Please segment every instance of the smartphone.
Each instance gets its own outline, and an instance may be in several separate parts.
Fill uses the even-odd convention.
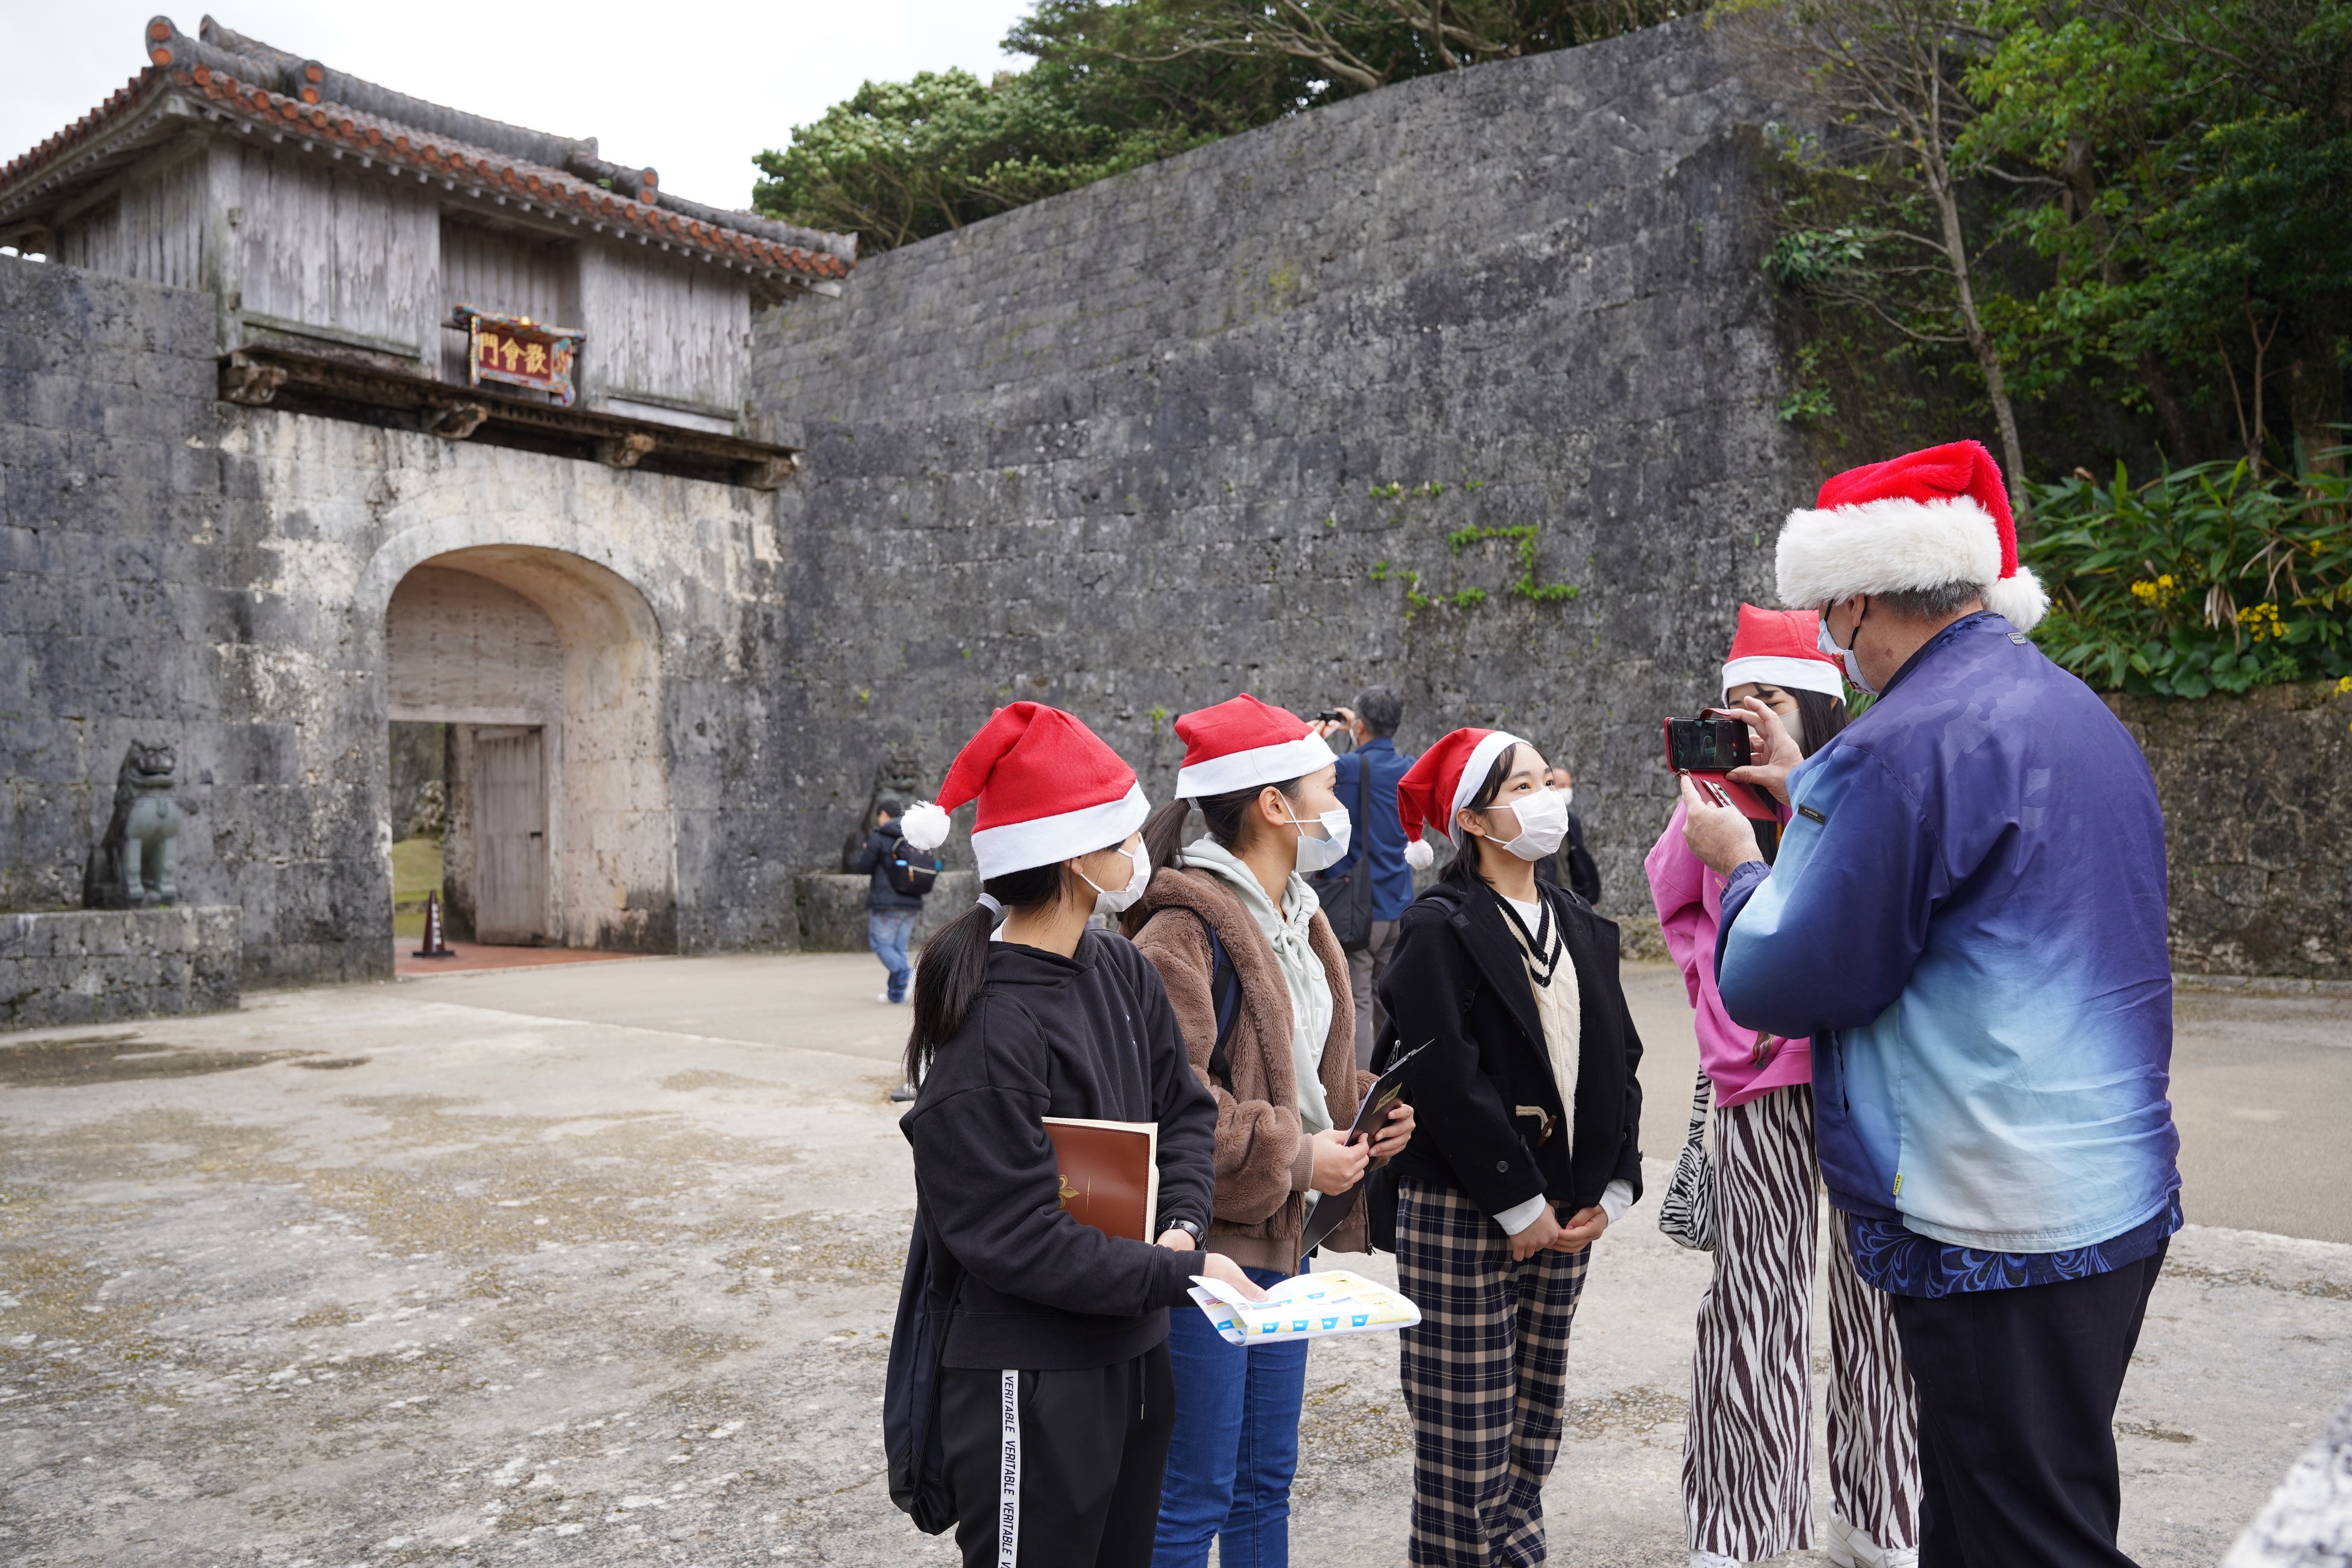
[[[1752,763],[1751,731],[1748,724],[1738,720],[1705,717],[1697,719],[1665,718],[1663,724],[1668,767],[1675,773],[1720,773]]]

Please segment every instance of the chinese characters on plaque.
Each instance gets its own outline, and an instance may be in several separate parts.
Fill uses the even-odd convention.
[[[491,314],[461,305],[453,311],[453,321],[468,331],[468,384],[478,387],[487,382],[527,387],[549,394],[558,406],[571,406],[576,398],[573,374],[578,349],[585,335],[581,330],[552,327],[527,318]]]

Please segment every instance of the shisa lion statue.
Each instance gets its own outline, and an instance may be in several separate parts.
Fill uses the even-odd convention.
[[[93,849],[86,871],[83,905],[96,910],[173,906],[176,901],[176,847],[184,811],[172,796],[177,758],[169,745],[133,741],[119,773],[110,820],[101,842]]]

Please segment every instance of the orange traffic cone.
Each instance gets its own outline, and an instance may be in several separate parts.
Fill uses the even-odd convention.
[[[437,893],[428,893],[422,945],[412,956],[424,959],[447,959],[459,956],[447,946],[444,939],[442,916]]]

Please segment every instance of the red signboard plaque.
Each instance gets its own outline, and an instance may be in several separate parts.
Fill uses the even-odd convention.
[[[469,386],[495,383],[525,387],[547,393],[559,406],[572,406],[576,397],[574,369],[579,347],[585,336],[582,330],[553,327],[527,318],[492,314],[460,305],[453,311],[453,320],[468,331]]]

